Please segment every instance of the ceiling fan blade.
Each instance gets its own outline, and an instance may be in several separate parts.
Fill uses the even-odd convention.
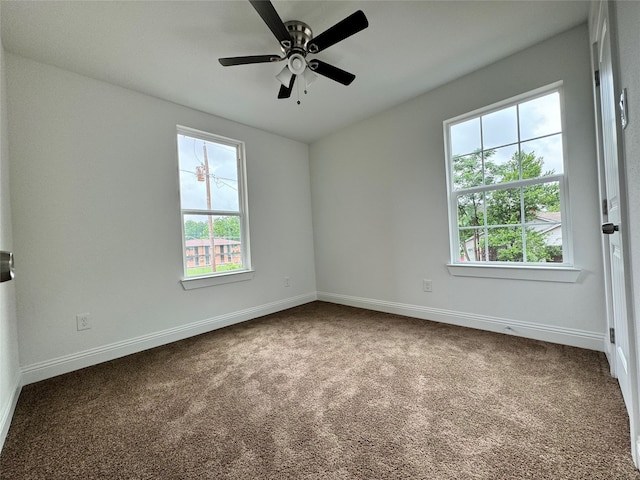
[[[310,41],[307,48],[310,53],[318,53],[327,48],[349,37],[368,27],[368,21],[364,13],[360,10],[358,10],[319,35]]]
[[[315,59],[309,62],[309,68],[316,73],[324,76],[330,79],[347,86],[351,84],[355,78],[355,75],[327,63]]]
[[[296,77],[296,75],[292,75],[288,87],[281,85],[278,95],[278,99],[282,99],[289,98],[291,95],[294,84]]]
[[[291,48],[291,37],[288,31],[270,0],[249,0],[251,4],[272,32],[278,41],[286,48]]]
[[[250,64],[261,63],[266,63],[280,61],[284,59],[277,55],[256,55],[254,56],[247,56],[235,57],[219,58],[219,63],[224,66],[230,66]]]

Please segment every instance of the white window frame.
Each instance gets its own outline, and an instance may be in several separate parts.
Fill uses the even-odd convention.
[[[447,188],[450,247],[450,261],[447,265],[450,274],[459,276],[514,279],[563,282],[576,282],[581,272],[573,263],[573,248],[568,189],[567,146],[563,87],[560,81],[444,121],[443,126],[445,145],[445,157]],[[451,127],[458,124],[550,94],[558,91],[560,101],[563,154],[563,172],[558,174],[497,184],[486,185],[460,190],[454,190],[453,166],[451,146]],[[563,263],[479,261],[460,261],[460,247],[458,227],[457,200],[459,195],[504,189],[544,183],[557,181],[559,184],[562,219],[561,225],[563,241]],[[518,146],[521,141],[518,131]]]
[[[183,209],[181,191],[179,196],[182,252],[183,276],[180,282],[185,290],[243,281],[252,279],[254,274],[251,264],[247,191],[245,146],[244,142],[183,126],[177,124],[176,131],[176,149],[178,164],[179,166],[179,157],[178,136],[183,135],[205,141],[230,146],[236,149],[238,155],[237,160],[238,198],[239,211],[230,212],[213,209]],[[184,226],[184,215],[227,215],[238,216],[240,225],[242,269],[220,272],[214,272],[199,276],[187,277],[186,244]],[[178,185],[181,190],[180,170],[178,171]]]

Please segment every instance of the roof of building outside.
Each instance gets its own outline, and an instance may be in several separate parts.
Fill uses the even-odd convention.
[[[206,246],[211,246],[210,239],[206,238],[204,239],[188,239],[185,243],[187,247]],[[214,237],[214,245],[240,245],[242,242],[223,238]]]
[[[561,222],[561,212],[537,212],[535,215],[537,219],[545,221],[554,222]]]

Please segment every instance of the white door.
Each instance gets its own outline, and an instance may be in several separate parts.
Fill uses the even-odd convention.
[[[630,419],[634,461],[638,462],[636,440],[638,432],[636,427],[637,417],[637,373],[634,345],[631,341],[635,331],[627,314],[626,284],[623,240],[621,232],[624,227],[621,207],[624,200],[621,196],[621,188],[618,151],[617,105],[613,64],[609,11],[607,3],[603,1],[597,28],[597,51],[600,82],[600,126],[602,141],[604,188],[603,196],[606,201],[605,222],[602,227],[605,245],[605,268],[609,269],[606,276],[610,283],[609,310],[612,317],[610,321],[615,330],[615,343],[612,353],[612,370],[618,380]]]
[[[611,271],[612,309],[615,332],[615,363],[614,367],[628,410],[630,405],[629,341],[628,337],[624,271],[624,256],[619,228],[621,222],[618,159],[618,143],[616,125],[616,107],[608,15],[605,11],[600,19],[598,52],[599,60],[601,109],[602,119],[602,135],[604,158],[605,194],[608,212],[607,217],[608,225],[603,227],[603,233],[610,232],[605,240],[608,244],[609,264]]]

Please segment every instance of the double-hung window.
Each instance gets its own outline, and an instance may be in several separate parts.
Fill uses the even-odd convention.
[[[183,264],[185,280],[212,277],[225,277],[250,271],[250,263],[245,172],[244,146],[242,142],[179,126],[177,132],[180,187],[180,198],[183,234]]]
[[[567,225],[568,214],[561,84],[557,84],[444,122],[450,225],[451,265],[571,266],[572,258]]]

